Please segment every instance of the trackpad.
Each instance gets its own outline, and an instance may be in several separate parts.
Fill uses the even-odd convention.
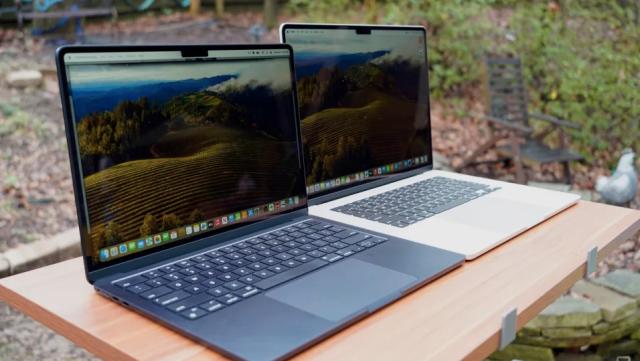
[[[399,295],[399,291],[417,280],[415,277],[370,263],[356,259],[347,259],[312,274],[293,281],[285,286],[267,292],[266,296],[315,315],[333,321],[338,321],[377,302]]]

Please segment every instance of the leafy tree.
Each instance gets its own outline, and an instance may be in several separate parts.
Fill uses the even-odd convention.
[[[188,219],[188,223],[192,223],[191,224],[200,222],[201,221],[204,219],[204,215],[203,212],[198,209],[194,209],[190,214]]]
[[[162,217],[162,221],[161,230],[164,231],[170,230],[178,227],[182,225],[182,223],[180,219],[177,215],[173,213],[168,214],[164,213]]]
[[[148,213],[144,216],[143,223],[139,228],[140,234],[140,235],[144,237],[147,236],[157,233],[159,231],[155,217],[152,214]]]

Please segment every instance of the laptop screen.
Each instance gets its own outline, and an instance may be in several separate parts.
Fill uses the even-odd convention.
[[[308,195],[317,195],[431,164],[431,150],[425,32],[421,28],[294,25],[283,27],[283,40],[293,47],[297,81],[297,88],[306,170]]]
[[[210,50],[198,57],[184,57],[182,51],[102,52],[67,53],[63,57],[75,144],[82,191],[88,239],[83,239],[85,253],[98,267],[157,249],[179,244],[302,207],[306,204],[302,164],[298,151],[290,50],[280,47],[263,49]]]

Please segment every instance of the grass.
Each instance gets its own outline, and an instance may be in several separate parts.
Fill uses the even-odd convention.
[[[226,212],[251,207],[288,196],[294,181],[289,166],[297,159],[294,151],[287,159],[281,158],[287,149],[295,149],[290,142],[283,142],[256,135],[248,136],[243,131],[215,126],[204,126],[170,134],[158,143],[158,149],[165,154],[164,158],[131,161],[117,165],[85,178],[85,183],[90,223],[93,227],[113,220],[120,225],[123,237],[127,240],[139,237],[139,229],[145,214],[150,213],[158,217],[165,213],[174,213],[184,221],[195,208],[201,210],[207,218],[219,215]],[[167,157],[167,149],[189,149],[190,155],[181,154],[176,157]],[[279,179],[273,179],[273,173],[279,175]],[[200,137],[192,137],[195,132]],[[185,146],[179,147],[179,142]]]

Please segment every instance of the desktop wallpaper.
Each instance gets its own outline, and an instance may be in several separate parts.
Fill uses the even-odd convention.
[[[307,180],[307,185],[406,159],[422,156],[428,153],[428,113],[427,74],[424,64],[424,38],[421,33],[415,32],[410,36],[397,32],[386,32],[382,37],[375,32],[371,35],[357,35],[353,29],[310,34],[286,33],[286,42],[293,46],[297,81],[297,89],[300,112]]]
[[[99,249],[219,216],[230,212],[263,204],[302,193],[304,186],[303,179],[298,179],[298,160],[289,63],[287,58],[226,62],[171,63],[107,65],[70,65],[68,69],[80,160],[89,219],[92,256],[97,258]]]

